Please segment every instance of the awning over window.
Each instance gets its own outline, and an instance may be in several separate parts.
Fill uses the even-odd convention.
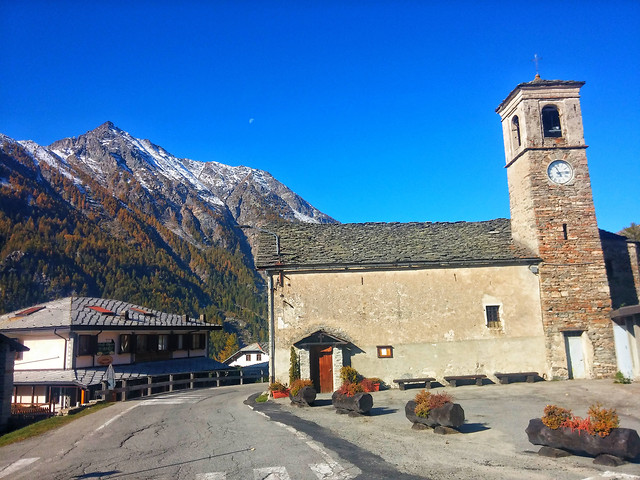
[[[324,345],[329,346],[346,345],[351,343],[334,335],[328,333],[322,330],[319,330],[293,344],[297,348],[306,348],[312,346],[317,346]]]

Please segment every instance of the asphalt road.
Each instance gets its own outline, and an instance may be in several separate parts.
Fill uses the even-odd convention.
[[[344,415],[336,415],[328,394],[318,395],[315,407],[297,409],[286,399],[271,401],[269,408],[321,426],[328,435],[338,437],[358,448],[365,449],[372,456],[385,462],[384,466],[422,478],[453,480],[640,480],[640,458],[617,467],[595,465],[591,457],[571,456],[557,459],[542,457],[537,454],[540,447],[529,443],[525,430],[530,419],[541,416],[546,404],[554,404],[570,409],[577,415],[584,417],[590,405],[599,402],[607,408],[616,408],[620,418],[620,426],[640,431],[640,381],[627,385],[615,384],[611,379],[537,382],[533,384],[515,383],[506,385],[462,386],[455,388],[435,388],[433,392],[448,391],[464,409],[466,421],[459,434],[439,435],[430,430],[414,431],[404,413],[404,406],[421,389],[389,390],[373,393],[374,405],[370,416],[354,418]],[[397,478],[385,473],[381,478]],[[372,478],[362,474],[361,479]]]
[[[257,479],[280,480],[343,480],[414,479],[501,480],[640,480],[640,459],[618,467],[594,466],[592,458],[573,456],[555,459],[537,456],[538,447],[529,443],[524,432],[529,419],[540,415],[546,404],[557,404],[584,416],[589,405],[598,402],[618,410],[622,426],[640,431],[640,383],[618,385],[609,380],[525,383],[505,385],[468,386],[447,389],[464,408],[467,421],[458,435],[437,435],[431,431],[414,431],[404,416],[404,405],[418,390],[375,392],[371,415],[357,418],[335,414],[328,395],[319,395],[315,407],[297,408],[286,399],[257,404],[252,399],[265,388],[264,384],[224,387],[178,392],[119,403],[36,438],[0,449],[0,479],[184,479],[207,480]]]
[[[302,479],[348,480],[354,478],[414,478],[387,467],[384,461],[338,438],[329,438],[317,432],[319,427],[295,418],[287,423],[307,423],[303,431],[278,421],[287,419],[287,414],[274,413],[273,419],[248,407],[247,398],[264,390],[265,385],[255,384],[176,392],[148,397],[144,399],[118,403],[44,435],[0,449],[0,478],[23,479],[179,479],[200,480],[265,479],[275,480]],[[337,444],[356,465],[325,446]],[[371,468],[383,468],[382,476]]]

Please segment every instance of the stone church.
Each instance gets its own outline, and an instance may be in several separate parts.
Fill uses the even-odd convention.
[[[640,378],[640,297],[639,244],[618,235],[598,229],[590,182],[579,97],[583,81],[542,80],[537,74],[533,81],[519,84],[496,109],[502,120],[511,218],[480,222],[426,223],[301,224],[269,225],[262,229],[255,265],[266,274],[269,286],[270,368],[272,377],[287,382],[291,345],[299,352],[302,377],[313,379],[319,391],[328,392],[338,388],[340,367],[350,364],[363,375],[381,378],[390,385],[393,379],[483,374],[495,381],[495,372],[537,372],[545,379],[610,377],[619,370],[627,377]]]

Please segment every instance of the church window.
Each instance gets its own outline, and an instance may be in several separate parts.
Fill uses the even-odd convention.
[[[392,358],[393,356],[393,347],[388,345],[386,346],[377,346],[377,354],[378,358]]]
[[[543,131],[544,137],[562,137],[562,133],[561,128],[559,115],[558,111],[556,107],[552,105],[546,105],[542,110],[542,117]]]
[[[564,240],[568,240],[568,227],[566,223],[564,223],[563,226],[563,236]]]
[[[512,120],[512,132],[514,145],[517,147],[521,147],[521,136],[518,116],[516,115],[515,115]]]
[[[486,324],[488,328],[500,328],[501,326],[499,311],[500,307],[497,305],[485,305],[486,320]]]

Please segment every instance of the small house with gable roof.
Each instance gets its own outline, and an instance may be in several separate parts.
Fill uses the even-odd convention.
[[[257,342],[246,346],[240,349],[222,362],[225,364],[232,367],[239,367],[243,368],[248,367],[252,367],[258,365],[268,365],[269,357],[266,346]]]
[[[107,367],[112,364],[116,380],[137,379],[155,375],[164,375],[220,369],[222,364],[208,358],[208,332],[221,329],[221,325],[207,323],[204,318],[194,319],[184,315],[166,313],[117,300],[83,297],[69,297],[44,303],[21,311],[0,315],[0,332],[27,347],[27,351],[17,353],[15,361],[13,403],[49,406],[52,410],[87,402],[91,397],[91,391],[99,389],[106,376]]]

